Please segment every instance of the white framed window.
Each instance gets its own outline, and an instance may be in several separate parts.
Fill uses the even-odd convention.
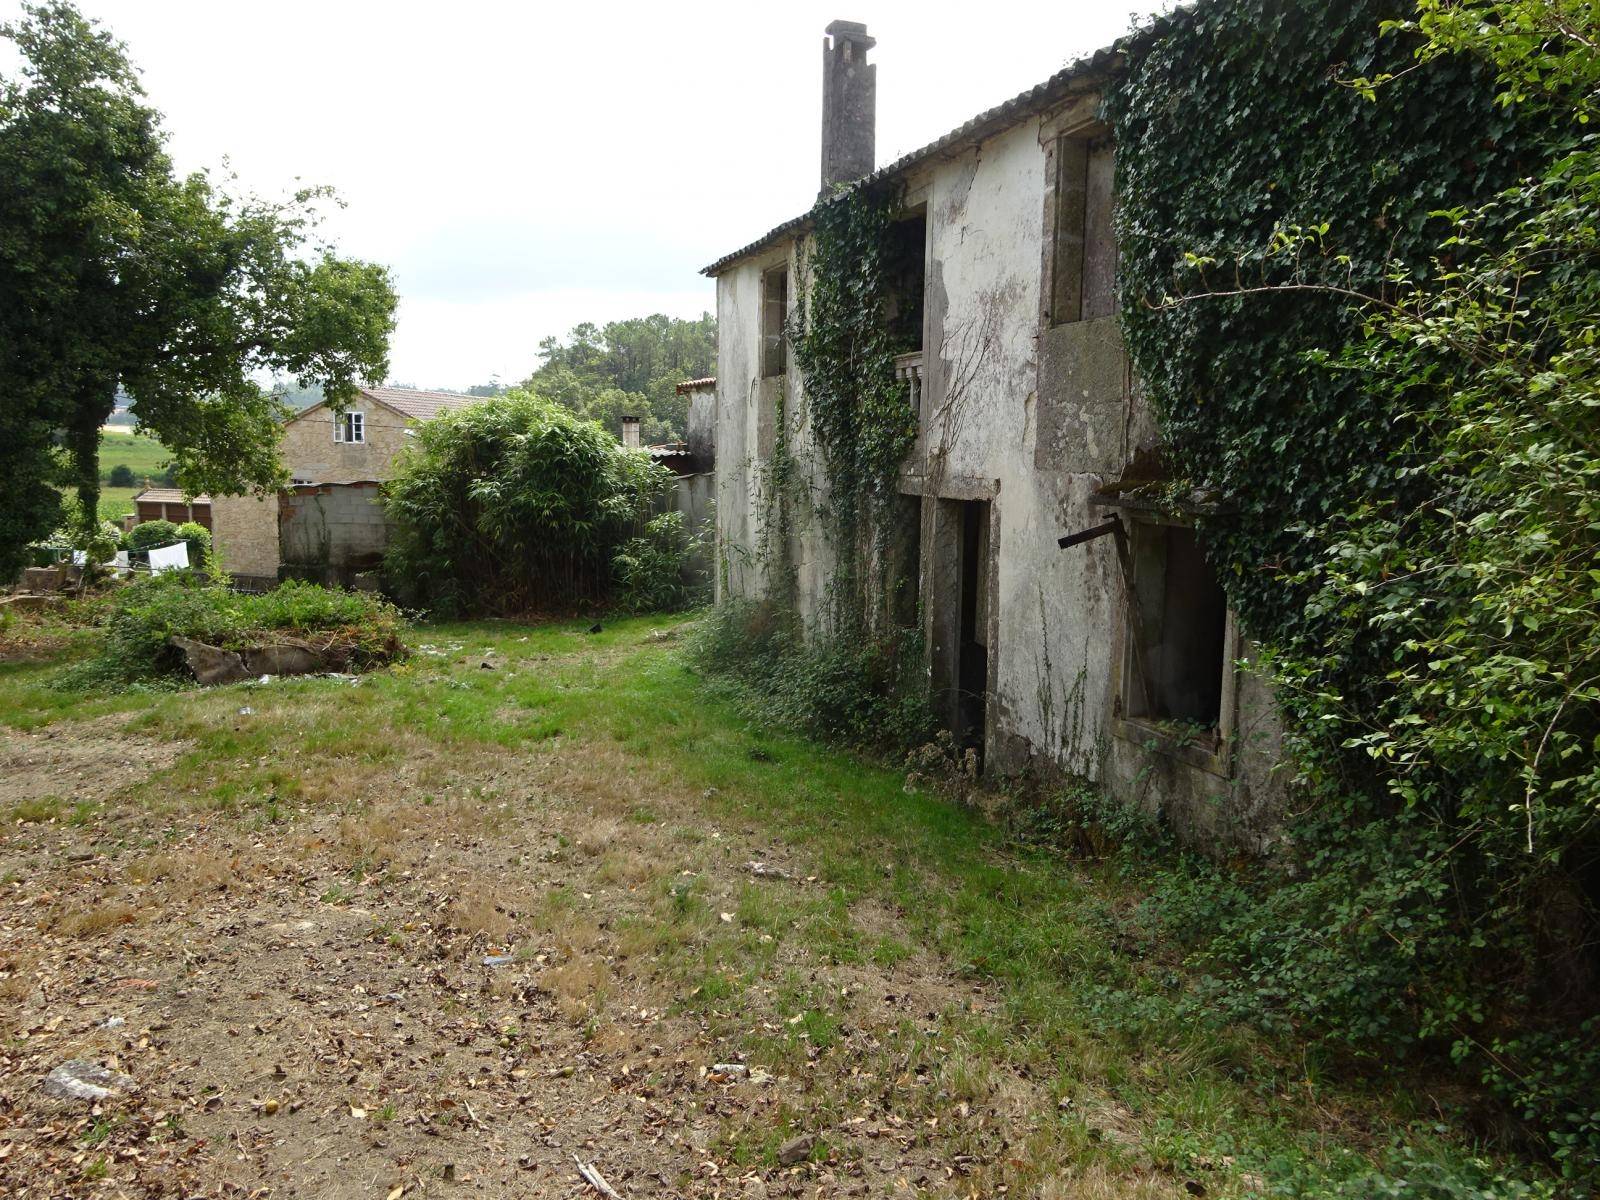
[[[364,414],[359,411],[349,410],[342,413],[335,413],[333,440],[338,443],[364,443],[365,437]]]

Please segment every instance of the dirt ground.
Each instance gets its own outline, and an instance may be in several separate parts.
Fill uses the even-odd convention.
[[[447,755],[422,741],[351,780],[348,801],[255,821],[150,802],[118,803],[135,781],[159,776],[185,745],[142,736],[118,716],[0,734],[0,812],[19,814],[0,829],[0,1191],[4,1196],[575,1197],[607,1194],[579,1173],[584,1164],[621,1197],[997,1195],[1026,1113],[1054,1108],[1038,1085],[1014,1070],[953,1094],[939,1039],[951,1014],[980,1014],[996,1000],[920,951],[840,962],[788,929],[827,906],[807,862],[784,845],[706,820],[703,795],[678,793],[598,748]],[[97,1103],[48,1096],[41,1082],[66,1060],[88,1061],[131,1077],[132,1086]],[[1098,1167],[1038,1190],[1039,1196],[1182,1196],[1170,1178],[1101,1178]],[[901,915],[863,902],[845,918],[877,944],[896,945]]]

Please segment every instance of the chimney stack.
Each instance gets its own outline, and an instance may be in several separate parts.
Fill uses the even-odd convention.
[[[625,415],[622,419],[622,443],[625,448],[637,449],[641,447],[641,418]]]
[[[872,173],[875,165],[875,121],[876,65],[866,63],[867,54],[875,45],[875,39],[868,36],[865,24],[840,20],[828,24],[824,44],[824,71],[821,168],[821,196],[831,195],[837,185],[851,183]]]

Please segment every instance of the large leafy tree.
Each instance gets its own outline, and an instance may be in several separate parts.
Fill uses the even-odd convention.
[[[573,328],[564,342],[552,337],[540,342],[541,367],[522,385],[619,434],[623,415],[640,417],[646,442],[680,440],[685,435],[686,401],[675,392],[678,382],[712,374],[715,360],[715,319],[709,313],[691,321],[660,314],[609,323],[601,327],[585,322]]]
[[[316,203],[327,194],[313,188],[276,203],[234,197],[202,174],[178,177],[165,150],[159,115],[149,106],[122,45],[63,0],[24,6],[23,18],[0,29],[21,53],[18,72],[0,79],[0,471],[11,486],[0,514],[0,578],[16,573],[29,543],[46,535],[63,519],[62,483],[76,486],[81,519],[93,522],[99,491],[98,431],[113,409],[119,385],[135,399],[138,421],[171,451],[178,480],[186,489],[226,493],[271,487],[282,477],[277,450],[281,405],[255,381],[265,371],[321,386],[336,403],[385,373],[396,299],[385,268],[337,257],[316,235]]]

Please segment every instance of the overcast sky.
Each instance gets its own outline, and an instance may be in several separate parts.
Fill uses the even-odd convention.
[[[1157,0],[988,0],[979,4],[901,0],[705,3],[552,3],[502,0],[78,0],[127,44],[154,104],[163,112],[180,169],[220,168],[226,158],[247,189],[274,197],[300,181],[334,186],[347,205],[328,223],[343,252],[390,265],[401,297],[390,382],[457,389],[495,377],[514,383],[537,366],[537,343],[576,324],[661,312],[690,317],[714,308],[714,287],[697,269],[810,206],[819,182],[821,32],[835,17],[863,21],[878,40],[878,162],[891,160],[1049,76],[1073,58],[1115,40],[1138,14],[1168,7]],[[18,0],[0,0],[0,16],[14,17]]]

